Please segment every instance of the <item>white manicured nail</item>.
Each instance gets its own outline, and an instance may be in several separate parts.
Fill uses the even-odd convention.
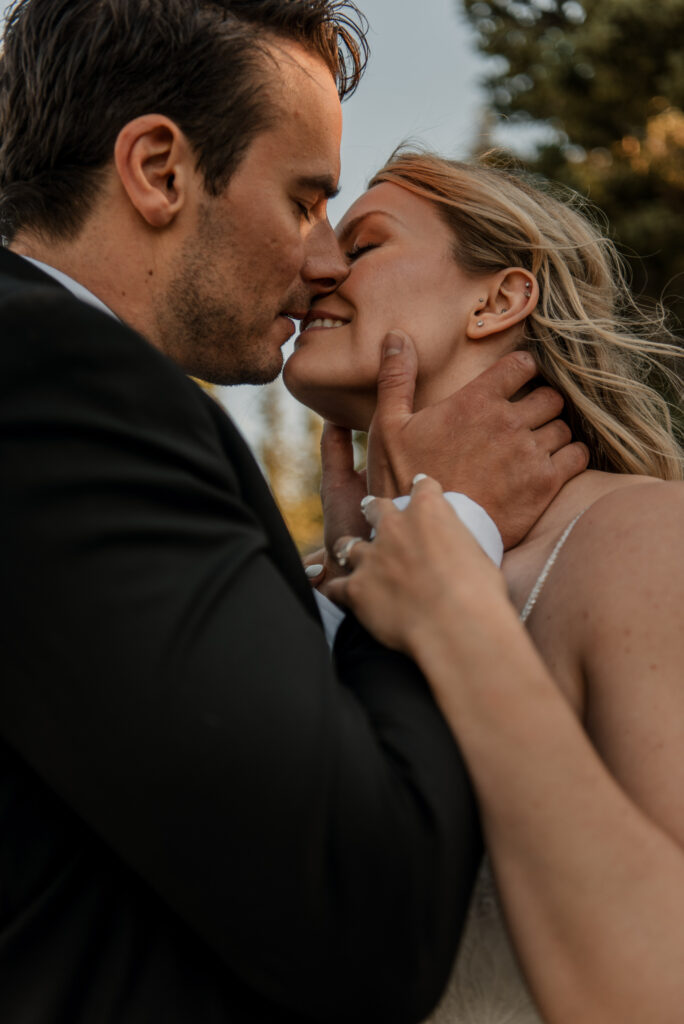
[[[323,572],[324,568],[323,564],[313,564],[306,567],[305,570],[306,576],[310,579],[316,578],[318,576]]]
[[[360,503],[361,511],[364,512],[367,508],[376,498],[372,495],[367,495],[362,499]]]
[[[412,482],[412,486],[414,486],[422,480],[427,479],[427,475],[423,473],[419,473],[414,476]]]

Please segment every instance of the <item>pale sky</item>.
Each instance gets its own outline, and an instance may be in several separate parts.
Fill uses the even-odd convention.
[[[477,81],[484,71],[484,58],[477,53],[471,32],[461,13],[457,0],[357,0],[370,23],[371,60],[358,92],[344,106],[341,195],[330,204],[330,219],[334,224],[364,187],[367,180],[402,140],[421,142],[448,156],[466,157],[479,131],[483,98]],[[259,436],[258,404],[262,388],[246,387],[219,389],[221,399],[252,444]],[[298,406],[281,387],[289,417],[296,421]],[[0,11],[9,6],[0,0]]]
[[[363,189],[370,174],[383,163],[397,144],[406,139],[419,140],[446,155],[466,156],[478,130],[482,100],[476,81],[483,68],[483,58],[477,54],[472,33],[455,0],[358,0],[370,23],[371,59],[359,89],[344,105],[341,194],[331,206],[331,222],[338,220],[348,205]]]

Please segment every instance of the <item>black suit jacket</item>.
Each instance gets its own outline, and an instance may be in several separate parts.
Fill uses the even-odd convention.
[[[333,666],[299,558],[253,458],[225,413],[173,364],[133,331],[84,303],[11,252],[0,251],[0,532],[2,575],[0,718],[0,1020],[5,1024],[199,1024],[258,1021],[411,1022],[425,1016],[447,980],[481,848],[476,811],[461,758],[418,672],[405,658],[379,647],[350,619],[339,630]]]

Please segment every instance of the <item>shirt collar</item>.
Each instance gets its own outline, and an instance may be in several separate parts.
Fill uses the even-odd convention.
[[[119,319],[113,311],[88,289],[63,272],[49,265],[34,258],[22,255],[21,257],[54,279],[72,293],[76,298],[89,304],[117,320]]]

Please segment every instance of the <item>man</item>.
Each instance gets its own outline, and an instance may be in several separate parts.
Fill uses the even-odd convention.
[[[229,419],[184,374],[221,382],[270,380],[280,369],[282,345],[315,296],[331,291],[347,272],[324,211],[339,174],[340,99],[359,79],[364,47],[338,4],[317,0],[24,0],[11,12],[0,73],[0,215],[10,251],[0,252],[2,509],[6,605],[2,616],[3,678],[0,688],[0,1018],[4,1024],[164,1024],[236,1021],[416,1021],[437,1001],[454,954],[480,850],[475,809],[461,759],[415,668],[345,620],[337,637],[333,669],[306,578],[262,478]],[[573,468],[548,472],[548,454],[529,461],[535,517]],[[381,387],[385,415],[407,374],[390,356]],[[529,425],[518,415],[521,451],[529,449]],[[391,438],[385,438],[378,462],[393,465]],[[507,504],[504,491],[494,486],[491,508]],[[423,442],[436,423],[416,419]],[[504,375],[532,376],[512,361]],[[480,480],[497,473],[485,456]],[[537,426],[559,408],[548,404]]]

